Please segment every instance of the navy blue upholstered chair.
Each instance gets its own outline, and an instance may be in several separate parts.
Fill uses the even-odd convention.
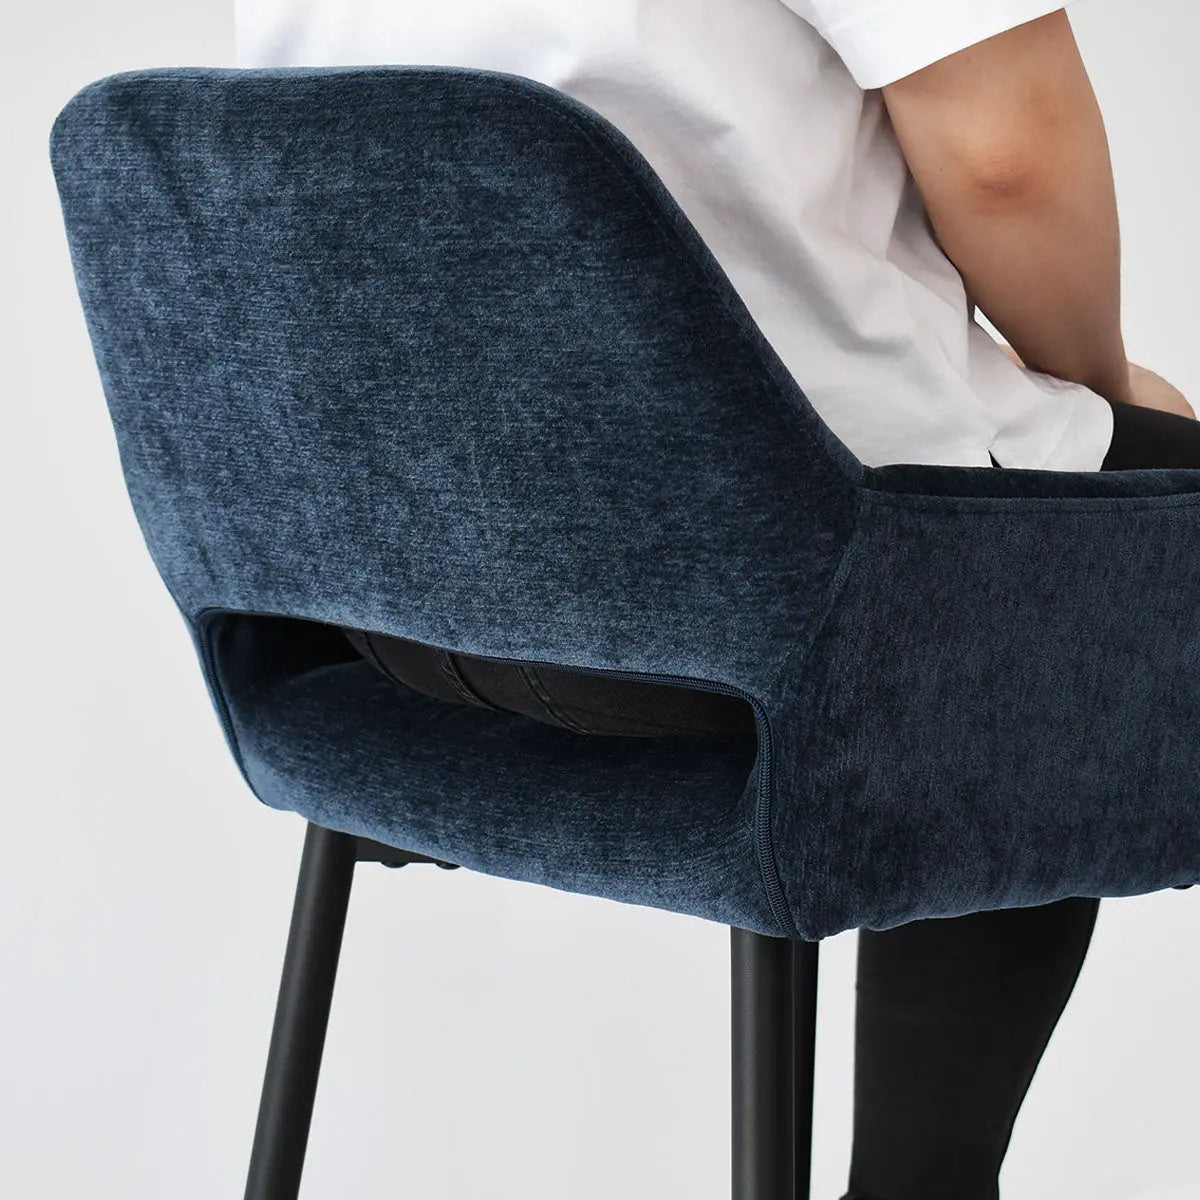
[[[352,873],[357,860],[453,866],[724,922],[732,930],[734,1195],[741,1200],[807,1195],[817,943],[835,932],[1063,899],[1145,893],[1200,880],[1200,470],[1076,473],[860,462],[823,422],[761,334],[706,246],[631,142],[591,108],[525,77],[465,68],[402,66],[262,69],[173,68],[119,73],[82,87],[58,114],[49,141],[75,276],[133,507],[152,557],[191,635],[227,745],[255,797],[309,821],[247,1192],[258,1200],[296,1195]],[[342,628],[373,630],[469,654],[721,690],[753,707],[757,739],[593,737],[514,714],[450,704],[388,680],[347,644]]]

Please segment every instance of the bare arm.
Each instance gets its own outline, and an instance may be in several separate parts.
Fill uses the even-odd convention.
[[[1132,400],[1120,315],[1120,251],[1116,199],[1107,139],[1100,110],[1066,14],[1061,8],[953,54],[880,89],[891,121],[942,248],[961,273],[968,294],[1030,368],[1089,387],[1112,401]]]

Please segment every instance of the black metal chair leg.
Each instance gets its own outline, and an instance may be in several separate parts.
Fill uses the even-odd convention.
[[[298,1194],[356,857],[357,838],[309,822],[306,831],[245,1192],[245,1200],[295,1200]]]
[[[792,939],[793,1043],[793,1128],[795,1132],[795,1170],[794,1193],[797,1200],[809,1200],[811,1184],[812,1135],[815,1070],[815,1036],[816,1032],[819,943]]]
[[[791,1200],[794,1184],[793,1064],[792,953],[790,941],[731,926],[732,1169],[732,1200]]]
[[[809,1200],[817,955],[820,944],[773,937],[731,926],[732,1100],[732,1200]]]

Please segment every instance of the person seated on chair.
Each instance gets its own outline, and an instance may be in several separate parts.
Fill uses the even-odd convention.
[[[612,122],[641,152],[703,238],[774,349],[830,429],[868,466],[898,462],[1069,471],[1200,465],[1200,424],[1184,396],[1157,373],[1128,362],[1121,330],[1117,203],[1103,120],[1064,7],[1053,0],[907,0],[708,0],[452,0],[433,6],[412,0],[234,0],[238,67],[400,64],[467,66],[524,75],[569,94]],[[1072,897],[1049,905],[917,922],[885,931],[859,930],[854,1131],[848,1200],[998,1200],[998,1175],[1019,1106],[1076,979],[1092,935],[1099,900]],[[738,698],[684,687],[495,662],[367,631],[347,630],[360,653],[396,682],[452,703],[517,712],[588,735],[753,737],[753,713]],[[1008,342],[998,342],[976,320],[977,307]]]

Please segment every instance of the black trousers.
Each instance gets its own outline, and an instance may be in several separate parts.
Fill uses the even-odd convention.
[[[1097,898],[1070,897],[1051,904],[915,921],[887,931],[858,930],[853,1143],[846,1200],[999,1200],[999,1172],[1020,1106],[1081,969],[1100,907]],[[584,733],[614,736],[683,736],[755,738],[753,711],[739,698],[670,685],[614,679],[561,669],[498,663],[368,631],[344,630],[353,645],[380,670],[399,683],[446,701],[523,714]],[[1177,415],[1113,402],[1114,434],[1101,470],[1200,466],[1200,422]]]

